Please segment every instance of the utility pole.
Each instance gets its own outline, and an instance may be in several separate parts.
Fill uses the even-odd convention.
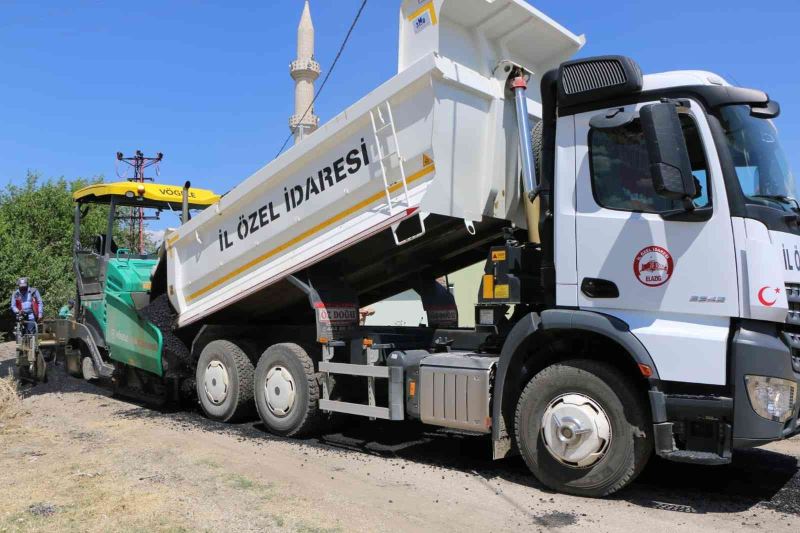
[[[145,177],[145,169],[152,166],[159,164],[163,158],[163,153],[158,152],[155,157],[145,157],[141,150],[137,150],[134,156],[130,157],[125,157],[122,152],[117,152],[117,160],[125,163],[134,169],[134,173],[133,177],[128,178],[128,181],[142,183],[146,181],[153,181],[153,179]],[[131,215],[131,242],[134,242],[138,232],[138,254],[144,254],[144,209],[139,206]]]

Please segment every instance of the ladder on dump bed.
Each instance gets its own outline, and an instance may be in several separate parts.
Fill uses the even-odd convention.
[[[404,210],[408,210],[411,206],[406,173],[404,163],[404,159],[401,154],[391,106],[388,100],[369,111],[373,134],[378,153],[378,161],[383,181],[387,204],[390,216],[394,216]],[[419,227],[409,235],[399,237],[397,231],[400,223],[392,225],[392,232],[396,245],[401,245],[421,237],[425,232],[424,218],[418,214]],[[400,176],[400,181],[390,182],[387,173],[387,168],[393,157],[397,157]],[[399,182],[402,188],[401,200],[405,199],[405,205],[401,205],[397,200],[393,201],[391,192],[396,189]],[[381,140],[381,133],[385,134],[388,152],[384,153]]]

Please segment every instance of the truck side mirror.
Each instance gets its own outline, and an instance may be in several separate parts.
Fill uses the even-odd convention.
[[[673,103],[659,103],[645,106],[640,110],[640,119],[650,160],[651,175],[656,193],[665,198],[683,201],[688,211],[694,207],[690,200],[696,196],[696,187],[688,151],[677,109]]]

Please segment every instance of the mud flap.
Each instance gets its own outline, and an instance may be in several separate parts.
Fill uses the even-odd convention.
[[[357,295],[350,287],[343,285],[342,278],[317,274],[308,275],[307,283],[294,276],[289,277],[290,281],[308,295],[309,303],[315,312],[316,330],[316,338],[330,341],[339,340],[345,332],[359,325],[359,307]]]
[[[423,307],[427,314],[428,326],[434,328],[458,328],[458,311],[455,300],[453,295],[446,286],[436,280],[426,280],[418,284],[415,288],[422,301]]]

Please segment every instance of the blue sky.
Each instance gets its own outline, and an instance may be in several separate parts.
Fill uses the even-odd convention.
[[[191,2],[187,1],[87,2],[0,1],[0,185],[22,180],[29,169],[48,177],[115,176],[115,152],[142,149],[146,153],[165,152],[160,181],[179,184],[185,180],[220,191],[227,190],[272,159],[288,132],[287,120],[292,110],[292,85],[287,64],[294,56],[301,0]],[[760,88],[782,103],[783,115],[776,121],[796,174],[800,167],[800,63],[797,38],[800,1],[707,0],[676,4],[622,0],[603,2],[540,0],[531,3],[571,30],[588,38],[581,56],[613,53],[633,56],[647,72],[694,68],[715,71],[738,85]],[[393,75],[396,70],[398,0],[371,0],[316,109],[324,122]],[[327,70],[361,0],[312,0],[312,10],[317,33],[317,58]]]

